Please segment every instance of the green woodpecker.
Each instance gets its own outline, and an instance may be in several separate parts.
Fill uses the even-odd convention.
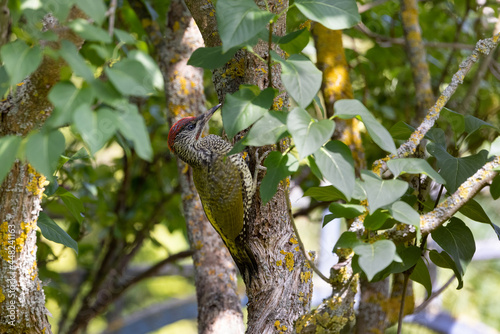
[[[192,167],[194,184],[199,194],[207,218],[223,240],[243,276],[251,277],[251,270],[256,271],[257,267],[255,259],[244,240],[246,236],[246,228],[249,212],[256,189],[256,184],[244,159],[238,154],[226,156],[228,152],[232,149],[232,145],[216,135],[201,136],[205,125],[215,112],[221,105],[219,104],[198,117],[187,117],[180,120],[171,127],[168,136],[168,148],[182,160]]]

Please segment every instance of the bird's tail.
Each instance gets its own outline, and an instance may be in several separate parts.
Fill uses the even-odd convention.
[[[232,247],[227,245],[232,257],[236,264],[246,284],[250,283],[253,276],[257,275],[258,271],[258,265],[254,255],[249,246],[246,242],[238,242]]]

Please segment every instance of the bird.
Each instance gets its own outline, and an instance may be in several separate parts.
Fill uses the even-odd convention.
[[[233,146],[219,136],[211,134],[204,137],[202,135],[203,130],[208,121],[222,104],[218,104],[203,114],[197,117],[186,117],[179,120],[170,128],[168,136],[168,146],[170,151],[192,168],[193,180],[201,201],[205,213],[211,224],[221,237],[229,251],[245,281],[250,282],[251,277],[257,272],[258,268],[257,262],[246,241],[248,234],[248,221],[250,217],[250,210],[257,185],[258,166],[253,176],[243,157],[239,154],[228,155]]]

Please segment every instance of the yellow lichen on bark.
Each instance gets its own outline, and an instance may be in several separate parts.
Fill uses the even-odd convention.
[[[30,222],[21,222],[21,233],[19,237],[15,239],[16,251],[20,253],[23,249],[29,233],[37,227],[36,220],[34,220]]]
[[[46,180],[45,176],[44,176],[39,173],[29,164],[28,165],[28,172],[30,176],[30,181],[27,186],[27,190],[31,192],[31,193],[40,197],[42,196],[44,189],[44,184]]]
[[[229,65],[225,72],[222,75],[223,78],[229,77],[233,79],[237,78],[238,77],[243,77],[245,73],[245,60],[246,59],[242,58],[237,61],[233,58],[229,63]]]
[[[349,76],[349,68],[345,56],[342,40],[342,31],[338,30],[331,30],[320,24],[314,24],[313,32],[317,41],[316,45],[317,51],[317,59],[318,67],[323,71],[323,91],[325,103],[332,104],[337,100],[342,99],[353,99],[353,94]]]
[[[323,73],[322,91],[325,103],[327,117],[333,116],[334,112],[334,103],[340,99],[353,99],[353,92],[349,76],[349,66],[346,59],[342,41],[342,31],[338,30],[331,30],[316,22],[312,31],[315,39],[317,52],[317,66]],[[350,148],[352,152],[356,167],[359,169],[365,168],[364,150],[362,144],[360,133],[362,126],[360,122],[356,118],[345,120],[336,120],[337,127],[336,136]]]
[[[295,263],[294,258],[294,256],[292,252],[287,252],[283,250],[280,251],[281,254],[285,255],[285,260],[284,258],[285,264],[286,266],[289,271],[292,271],[294,268]]]
[[[288,330],[287,326],[283,325],[280,324],[282,323],[278,320],[276,320],[274,324],[275,327],[279,334],[280,333],[284,333]]]
[[[14,249],[13,242],[11,235],[9,232],[9,226],[8,222],[3,222],[0,226],[0,239],[1,245],[0,254],[3,259],[8,262],[10,261],[9,250],[9,248],[10,248]]]

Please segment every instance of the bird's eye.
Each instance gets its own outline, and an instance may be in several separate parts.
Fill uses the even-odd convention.
[[[195,124],[194,123],[190,123],[187,125],[187,129],[189,130],[193,130],[195,128]]]

